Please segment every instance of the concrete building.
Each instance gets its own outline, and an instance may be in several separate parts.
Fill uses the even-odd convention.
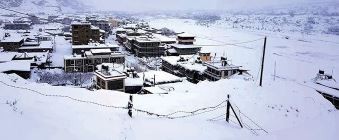
[[[135,48],[133,49],[135,53],[138,57],[156,57],[163,56],[165,51],[165,46],[161,46],[161,43],[159,39],[146,37],[136,37],[135,40],[134,44]]]
[[[197,55],[184,55],[180,56],[171,56],[161,57],[162,61],[162,65],[161,68],[162,70],[177,76],[182,77],[186,77],[188,81],[190,81],[194,83],[196,83],[202,80],[205,80],[204,73],[204,72],[207,68],[200,59],[201,58]]]
[[[122,65],[118,65],[103,63],[105,64],[98,65],[97,68],[98,70],[95,71],[96,81],[96,86],[98,89],[115,90],[121,91],[124,92],[125,90],[125,80],[127,77],[125,73],[121,70]]]
[[[72,34],[72,44],[75,45],[86,45],[91,42],[95,42],[104,43],[104,38],[103,40],[102,35],[99,28],[92,25],[88,22],[73,22],[71,26]]]
[[[183,34],[178,34],[177,37],[178,44],[190,45],[195,44],[193,43],[197,40],[195,40],[195,36],[187,33],[181,33]]]
[[[95,71],[95,67],[100,64],[105,63],[123,64],[125,61],[125,55],[119,52],[113,52],[109,49],[92,49],[89,51],[87,51],[80,55],[76,55],[76,54],[64,57],[64,68],[65,72],[93,72]]]
[[[227,59],[225,57],[221,57],[220,61],[218,62],[208,62],[204,64],[207,66],[207,70],[205,72],[205,76],[208,80],[213,81],[217,81],[221,79],[225,79],[228,78],[233,75],[237,73],[241,74],[247,72],[246,70],[240,70],[241,66],[236,66],[232,64],[229,64]]]
[[[87,51],[90,51],[92,49],[108,49],[112,51],[112,52],[116,52],[119,51],[119,46],[115,44],[111,44],[107,43],[106,44],[94,43],[90,43],[87,45],[72,45],[72,51],[73,55],[74,53],[78,54],[82,54]]]
[[[105,31],[105,37],[109,37],[107,36],[112,33],[111,28],[109,24],[108,20],[102,19],[93,18],[89,18],[88,20],[91,24],[92,25],[99,28],[100,29]]]

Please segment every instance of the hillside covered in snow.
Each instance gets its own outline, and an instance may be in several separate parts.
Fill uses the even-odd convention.
[[[290,82],[278,82],[262,88],[258,87],[251,82],[240,80],[223,80],[215,83],[203,82],[196,85],[190,83],[166,85],[175,87],[175,91],[171,91],[168,95],[134,95],[134,118],[129,118],[126,108],[129,95],[121,92],[100,90],[94,91],[69,87],[55,87],[45,84],[39,84],[28,82],[15,75],[0,74],[0,87],[3,91],[0,97],[0,122],[1,138],[6,139],[101,139],[136,139],[140,140],[147,139],[267,139],[315,139],[333,139],[337,133],[339,123],[337,119],[339,115],[332,105],[313,90]],[[227,94],[231,95],[231,102],[243,123],[245,128],[240,127],[233,114],[229,125],[225,120],[225,102]],[[155,114],[168,114],[162,117]],[[290,88],[280,87],[284,84]],[[207,88],[213,86],[213,89]],[[196,111],[202,108],[206,109]]]
[[[79,11],[86,9],[87,6],[80,1],[78,0],[3,0],[1,1],[0,2],[0,6],[8,8],[11,8],[12,10],[16,10],[20,11],[24,13],[35,13],[33,14],[43,13],[48,14],[67,13]],[[5,11],[1,10],[2,14],[3,13],[8,11]]]

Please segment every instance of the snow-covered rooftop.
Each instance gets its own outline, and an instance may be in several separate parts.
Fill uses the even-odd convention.
[[[172,47],[180,49],[184,49],[197,48],[201,48],[201,46],[191,45],[175,44],[170,44]]]
[[[194,70],[196,71],[203,72],[208,68],[201,63],[196,63],[196,60],[198,60],[199,55],[181,55],[179,56],[171,56],[161,57],[161,59],[175,66],[176,65],[183,67],[190,70]],[[179,61],[182,59],[184,61]]]
[[[29,61],[10,61],[8,62],[0,63],[0,72],[15,71],[26,71],[24,72],[30,71],[31,62]]]
[[[17,53],[15,52],[0,52],[0,62],[7,62],[12,60]]]
[[[113,80],[119,78],[119,79],[123,79],[127,78],[126,74],[123,73],[124,69],[124,66],[121,64],[106,63],[102,63],[104,64],[97,65],[97,69],[99,69],[95,71],[95,74],[103,79],[108,80]]]
[[[153,84],[154,84],[154,76],[155,78],[155,84],[160,84],[176,82],[180,82],[184,80],[184,78],[181,78],[166,72],[162,71],[146,71],[148,72],[138,73],[139,78],[140,77],[144,77],[145,81],[150,83]]]
[[[191,34],[184,32],[186,33],[179,34],[176,36],[181,37],[194,37],[196,36]]]
[[[116,48],[120,47],[116,44],[112,44],[108,43],[104,44],[96,43],[90,43],[87,45],[72,45],[72,49],[79,49],[86,48],[91,49],[91,48],[95,49],[95,48],[99,49],[110,48]]]
[[[159,34],[152,34],[154,37],[159,39],[161,43],[162,42],[176,42],[176,38],[173,38]]]

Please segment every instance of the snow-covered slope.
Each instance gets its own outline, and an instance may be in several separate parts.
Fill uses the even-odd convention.
[[[21,12],[28,13],[44,13],[48,14],[65,13],[74,12],[82,10],[86,8],[88,6],[86,6],[81,2],[77,0],[3,0],[1,1],[0,2],[0,6],[1,6],[13,9]]]
[[[208,109],[195,113],[179,112],[168,116],[172,117],[189,116],[185,118],[170,119],[157,117],[134,111],[134,118],[129,118],[125,109],[119,109],[113,107],[126,107],[129,95],[120,92],[100,90],[96,91],[67,87],[55,87],[45,84],[30,83],[14,75],[0,74],[0,87],[2,91],[0,95],[0,138],[5,139],[24,139],[28,140],[53,139],[99,139],[103,140],[107,139],[195,139],[199,140],[212,139],[317,139],[325,139],[329,140],[335,138],[339,126],[338,113],[331,104],[312,89],[289,82],[278,82],[263,88],[258,87],[253,83],[240,80],[223,80],[212,83],[206,81],[195,85],[188,82],[175,84],[163,85],[176,88],[167,95],[134,95],[134,108],[161,114],[167,114],[181,110],[186,111],[192,111],[200,108],[211,107],[223,102],[214,109]],[[231,102],[236,110],[242,112],[241,119],[246,124],[246,128],[241,129],[232,114],[231,118],[232,124],[225,123],[225,104],[226,94],[231,94]],[[252,134],[247,128],[258,129],[252,120],[266,130],[268,134],[259,130],[254,131],[259,135]]]

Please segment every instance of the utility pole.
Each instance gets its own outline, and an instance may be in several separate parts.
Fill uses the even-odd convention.
[[[263,74],[264,68],[264,64],[265,60],[264,62],[265,58],[266,44],[267,37],[265,37],[264,40],[263,54],[262,59],[261,71],[260,80],[259,86],[263,87],[262,86]]]

